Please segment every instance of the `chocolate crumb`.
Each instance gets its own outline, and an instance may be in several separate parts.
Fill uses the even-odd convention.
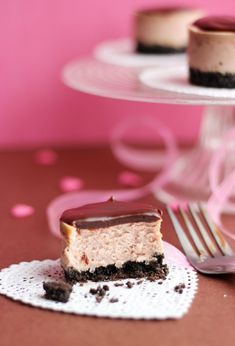
[[[90,293],[93,295],[97,294],[98,290],[99,289],[91,288],[89,292]]]
[[[184,289],[186,288],[185,284],[183,283],[181,283],[179,284],[174,287],[174,291],[180,294],[182,294]]]
[[[116,287],[119,287],[125,285],[122,283],[114,283],[115,288]]]
[[[97,294],[99,296],[104,297],[106,293],[106,292],[103,288],[99,288],[101,289],[98,289]]]
[[[103,298],[106,294],[106,293],[109,289],[109,286],[107,285],[103,285],[103,289],[100,285],[98,286],[96,287],[98,288],[91,288],[89,292],[90,294],[95,295],[96,300],[99,304]]]
[[[134,285],[135,284],[129,281],[125,283],[127,284],[126,285],[129,289],[133,287]]]
[[[164,282],[161,281],[159,281],[158,284],[160,285]]]
[[[118,298],[112,298],[108,301],[111,303],[115,303],[119,301]]]
[[[140,285],[143,281],[144,280],[139,280],[138,282],[137,280],[137,285]]]
[[[43,282],[43,288],[45,291],[45,298],[50,300],[54,300],[54,301],[66,303],[69,299],[70,295],[72,291],[72,287],[70,284],[63,282],[59,282],[54,281],[50,282]]]

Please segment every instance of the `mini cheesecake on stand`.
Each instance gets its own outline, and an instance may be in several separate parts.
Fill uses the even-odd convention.
[[[227,16],[207,16],[196,21],[189,27],[189,47],[188,51],[189,67],[189,79],[192,84],[208,87],[221,88],[235,88],[235,17]]]
[[[154,280],[165,278],[168,272],[167,265],[163,263],[164,253],[160,228],[162,220],[162,212],[151,205],[131,202],[123,202],[117,201],[112,198],[105,202],[86,205],[78,208],[66,210],[62,215],[60,221],[61,231],[63,238],[63,249],[61,257],[61,262],[67,281],[71,283],[80,282],[89,280],[93,281],[114,280],[128,278],[139,278],[143,277],[150,278]]]
[[[150,9],[137,11],[134,18],[135,22],[134,34],[136,43],[136,51],[140,53],[149,54],[164,54],[181,53],[186,50],[188,43],[188,26],[193,22],[204,15],[206,14],[200,9],[177,7],[163,7],[161,8]]]

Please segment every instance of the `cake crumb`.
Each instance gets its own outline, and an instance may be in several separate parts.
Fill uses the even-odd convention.
[[[103,298],[103,296],[96,295],[96,300],[99,304],[102,300]]]
[[[109,302],[111,303],[115,303],[119,301],[119,299],[118,298],[114,298],[114,297],[110,299]]]
[[[139,280],[138,282],[137,280],[137,285],[141,285],[139,284],[143,283],[143,280]]]
[[[52,281],[50,282],[43,282],[43,288],[45,292],[45,297],[46,299],[55,301],[65,303],[69,300],[70,295],[72,291],[72,286],[69,284],[64,282],[60,282]]]
[[[134,285],[134,283],[129,281],[125,283],[127,284],[126,285],[129,289],[133,287]]]
[[[174,287],[174,291],[177,293],[182,294],[184,289],[186,288],[184,287],[186,287],[184,283],[181,283],[179,284]]]
[[[97,295],[103,297],[105,296],[106,292],[103,288],[101,288],[97,291]]]
[[[91,288],[89,292],[89,293],[93,295],[97,294],[97,289],[93,288]]]
[[[103,285],[103,289],[100,285],[96,288],[90,288],[89,293],[96,296],[95,297],[95,298],[98,303],[100,303],[102,299],[103,299],[106,294],[106,293],[109,289],[108,285]]]

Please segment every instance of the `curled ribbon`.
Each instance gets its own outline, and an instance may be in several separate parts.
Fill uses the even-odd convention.
[[[77,192],[66,193],[54,199],[47,207],[47,214],[49,226],[52,233],[57,236],[60,236],[59,229],[59,219],[63,211],[66,209],[74,208],[86,204],[100,202],[105,200],[113,196],[117,199],[125,201],[138,199],[143,197],[152,192],[158,188],[163,186],[168,180],[170,174],[171,168],[175,161],[178,153],[175,139],[170,130],[154,117],[145,117],[137,120],[136,118],[127,120],[117,126],[111,136],[111,148],[116,158],[127,166],[141,170],[155,171],[162,167],[158,175],[149,183],[141,187],[135,189],[115,190],[85,190]],[[147,127],[159,134],[162,139],[165,146],[165,151],[158,162],[158,152],[146,150],[133,149],[123,143],[123,136],[131,130],[132,126],[136,124]]]
[[[125,165],[132,168],[139,170],[148,171],[154,171],[158,170],[169,163],[177,157],[177,151],[176,146],[175,139],[173,135],[170,130],[157,119],[154,117],[141,117],[137,118],[135,117],[122,122],[117,125],[113,131],[110,140],[113,153],[116,158]],[[141,126],[141,131],[144,128],[156,133],[157,132],[163,140],[164,144],[166,148],[166,152],[159,152],[159,150],[154,150],[148,151],[141,149],[137,149],[124,144],[124,135],[130,133],[132,129],[135,125]]]
[[[220,183],[220,176],[228,151],[231,150],[235,151],[235,128],[233,128],[225,135],[223,139],[220,147],[215,153],[211,161],[209,172],[209,180],[210,186],[212,193],[207,203],[207,207],[211,217],[215,223],[223,232],[225,234],[235,240],[235,234],[224,225],[222,221],[222,212],[225,211],[232,213],[235,213],[235,202],[229,201],[235,191],[235,167]],[[234,158],[234,152],[233,155]]]

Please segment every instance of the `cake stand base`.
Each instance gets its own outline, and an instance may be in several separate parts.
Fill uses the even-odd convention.
[[[183,154],[178,158],[172,169],[169,181],[164,187],[155,192],[155,197],[165,203],[184,202],[206,202],[211,194],[209,179],[209,169],[213,155],[218,148],[225,133],[230,129],[235,126],[235,115],[233,107],[229,106],[208,106],[205,110],[203,115],[199,138],[197,145],[194,148]],[[221,176],[221,181],[235,166],[235,143],[229,143],[227,150],[227,154],[220,174]]]
[[[160,84],[159,88],[148,87],[140,81],[140,73],[143,69],[109,64],[96,60],[92,56],[81,60],[71,62],[63,69],[63,82],[74,89],[99,96],[132,101],[171,104],[203,105],[208,106],[205,111],[203,119],[198,143],[192,150],[182,154],[173,166],[169,182],[164,188],[154,192],[157,198],[167,203],[177,201],[206,201],[211,193],[209,183],[209,169],[211,161],[216,149],[219,147],[222,138],[226,131],[235,126],[235,119],[232,106],[235,106],[235,98],[233,93],[226,93],[226,97],[217,95],[209,95],[198,93],[195,89],[194,93],[178,92],[172,91],[172,86],[169,82],[169,88],[163,89]],[[224,167],[221,173],[221,180],[235,165],[235,142],[228,147],[228,152],[224,161]],[[154,166],[158,168],[161,164],[161,159],[165,160],[165,154],[159,153],[158,162],[154,161]],[[187,84],[187,76],[185,76],[183,81]]]

